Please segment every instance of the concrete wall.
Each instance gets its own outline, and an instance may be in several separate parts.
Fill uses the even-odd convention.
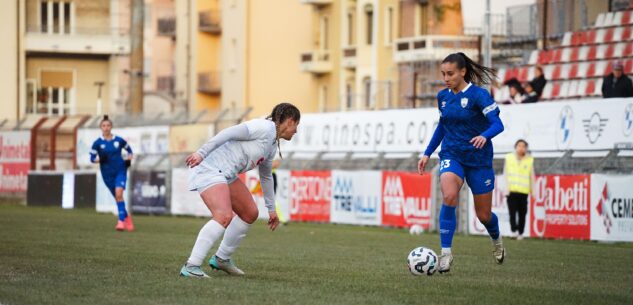
[[[17,120],[19,116],[18,89],[19,91],[19,47],[18,40],[19,36],[18,15],[18,1],[8,1],[2,5],[0,12],[0,19],[3,25],[0,29],[0,36],[3,40],[3,45],[0,49],[0,66],[3,72],[0,75],[0,92],[2,92],[2,98],[0,98],[0,122],[6,119]]]

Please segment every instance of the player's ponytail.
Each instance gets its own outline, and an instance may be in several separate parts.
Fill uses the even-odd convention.
[[[112,122],[107,114],[105,115],[104,115],[100,123],[100,125],[104,122],[110,122],[111,125],[112,123]]]
[[[298,108],[292,104],[288,103],[280,103],[274,107],[271,113],[267,118],[267,119],[271,120],[275,123],[277,131],[276,140],[278,147],[279,155],[282,160],[283,158],[280,147],[279,136],[279,128],[280,124],[284,122],[287,119],[292,119],[297,123],[300,119],[301,114]]]
[[[467,82],[471,82],[477,85],[483,85],[492,84],[496,78],[496,69],[483,66],[478,64],[472,60],[462,52],[454,53],[447,56],[441,63],[451,62],[456,64],[458,69],[466,68],[466,73],[463,79]]]

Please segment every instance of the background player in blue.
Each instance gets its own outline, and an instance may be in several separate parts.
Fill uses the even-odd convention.
[[[447,88],[440,91],[437,95],[440,118],[439,123],[423,156],[418,164],[418,171],[422,174],[430,156],[442,142],[440,161],[440,180],[443,203],[439,214],[441,249],[438,272],[443,273],[449,271],[453,260],[451,249],[453,236],[456,226],[456,217],[455,210],[458,203],[459,192],[465,180],[471,189],[473,195],[477,217],[485,226],[492,240],[493,246],[493,256],[499,265],[504,261],[505,251],[499,231],[497,216],[491,211],[495,175],[492,167],[493,151],[492,138],[503,131],[503,125],[500,119],[498,106],[486,90],[473,84],[488,84],[496,77],[494,69],[478,65],[461,52],[451,54],[444,59],[441,65],[441,72]]]
[[[100,124],[102,135],[93,143],[90,155],[91,162],[100,164],[100,169],[103,180],[110,191],[115,198],[118,209],[118,221],[115,229],[119,231],[126,229],[133,232],[134,228],[131,216],[126,211],[123,193],[126,185],[127,169],[132,158],[132,149],[124,139],[111,133],[112,123],[106,114]],[[123,160],[122,153],[123,148],[128,152],[127,160]]]

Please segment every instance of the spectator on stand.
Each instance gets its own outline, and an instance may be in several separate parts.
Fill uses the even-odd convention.
[[[538,95],[534,89],[534,86],[533,82],[529,82],[524,86],[526,94],[525,93],[524,98],[521,103],[535,103],[539,100],[539,96]]]
[[[532,85],[534,90],[540,99],[547,81],[545,78],[542,67],[540,66],[536,66],[535,69],[535,76],[532,80]]]
[[[505,85],[509,86],[510,99],[503,102],[503,104],[517,104],[522,102],[524,98],[525,92],[519,81],[515,78],[509,79],[511,80],[506,81]]]
[[[633,97],[633,85],[631,79],[623,73],[623,66],[621,62],[617,61],[612,64],[613,72],[605,76],[603,80],[602,93],[604,98],[629,97]]]

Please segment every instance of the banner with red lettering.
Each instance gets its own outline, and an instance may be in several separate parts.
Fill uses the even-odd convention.
[[[633,241],[633,176],[604,175],[595,174],[591,176],[591,240],[614,241]]]
[[[535,237],[589,240],[591,232],[590,226],[591,218],[589,207],[591,186],[591,175],[544,175],[537,176],[534,189],[530,201],[531,214],[530,219],[530,236]]]
[[[1,131],[0,136],[0,193],[11,193],[26,192],[28,172],[30,168],[31,156],[31,148],[30,143],[31,135],[30,131]]]
[[[332,194],[331,191],[332,184],[330,171],[291,171],[290,182],[290,219],[294,221],[330,222],[330,207]]]
[[[385,226],[408,227],[415,224],[422,226],[425,230],[429,230],[431,218],[431,174],[420,175],[416,173],[384,171],[382,175],[382,224]]]

